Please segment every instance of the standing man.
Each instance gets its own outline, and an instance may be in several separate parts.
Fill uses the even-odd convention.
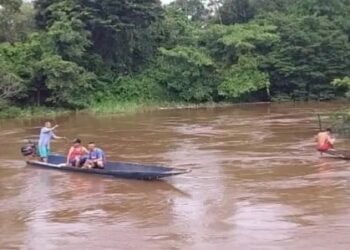
[[[322,152],[326,152],[330,150],[333,150],[334,148],[335,139],[331,137],[332,131],[330,128],[325,129],[327,130],[318,133],[316,137],[317,149],[319,151],[322,153]]]
[[[38,144],[39,155],[41,159],[43,162],[47,162],[48,158],[48,157],[50,154],[50,143],[52,139],[64,139],[64,137],[55,136],[54,131],[58,126],[59,125],[54,125],[56,126],[52,127],[51,122],[47,121],[44,126],[45,127],[41,128],[39,141]]]

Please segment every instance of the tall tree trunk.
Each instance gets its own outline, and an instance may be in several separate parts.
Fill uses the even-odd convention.
[[[269,83],[267,80],[266,85],[266,92],[268,100],[271,100],[271,96]]]
[[[42,104],[40,102],[41,96],[41,92],[39,88],[37,91],[37,93],[36,100],[37,98],[36,103],[38,107]]]

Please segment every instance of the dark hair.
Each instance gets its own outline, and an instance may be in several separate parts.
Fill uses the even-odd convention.
[[[81,140],[78,138],[74,139],[73,142],[74,144],[77,143],[81,144]]]
[[[90,144],[95,144],[95,142],[90,142],[87,144],[92,145]]]
[[[328,128],[324,131],[331,133],[332,133],[332,129],[330,128]]]

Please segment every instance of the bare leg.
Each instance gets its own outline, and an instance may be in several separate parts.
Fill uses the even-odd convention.
[[[92,168],[93,162],[90,160],[86,160],[85,165],[84,163],[83,168]]]
[[[104,168],[104,164],[102,160],[101,162],[100,160],[96,162],[96,166],[99,168],[103,169]]]
[[[79,166],[80,162],[80,158],[78,155],[76,158],[75,156],[74,167],[81,167]]]

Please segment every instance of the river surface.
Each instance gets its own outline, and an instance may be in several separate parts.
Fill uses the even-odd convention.
[[[28,249],[32,250],[85,249],[204,249],[265,249],[269,250],[292,249],[350,249],[350,162],[321,157],[315,152],[313,138],[318,129],[315,113],[339,109],[343,104],[322,103],[318,104],[267,104],[205,109],[163,110],[131,115],[99,116],[76,114],[57,118],[52,122],[60,124],[57,134],[73,138],[78,136],[85,142],[93,140],[106,151],[110,160],[157,164],[192,169],[190,174],[153,182],[125,180],[27,167],[19,154],[19,149],[25,138],[37,136],[44,119],[22,120],[0,120],[0,249]],[[56,152],[65,153],[70,145],[64,141],[55,141],[52,146]],[[349,140],[338,138],[338,147],[347,148]]]

